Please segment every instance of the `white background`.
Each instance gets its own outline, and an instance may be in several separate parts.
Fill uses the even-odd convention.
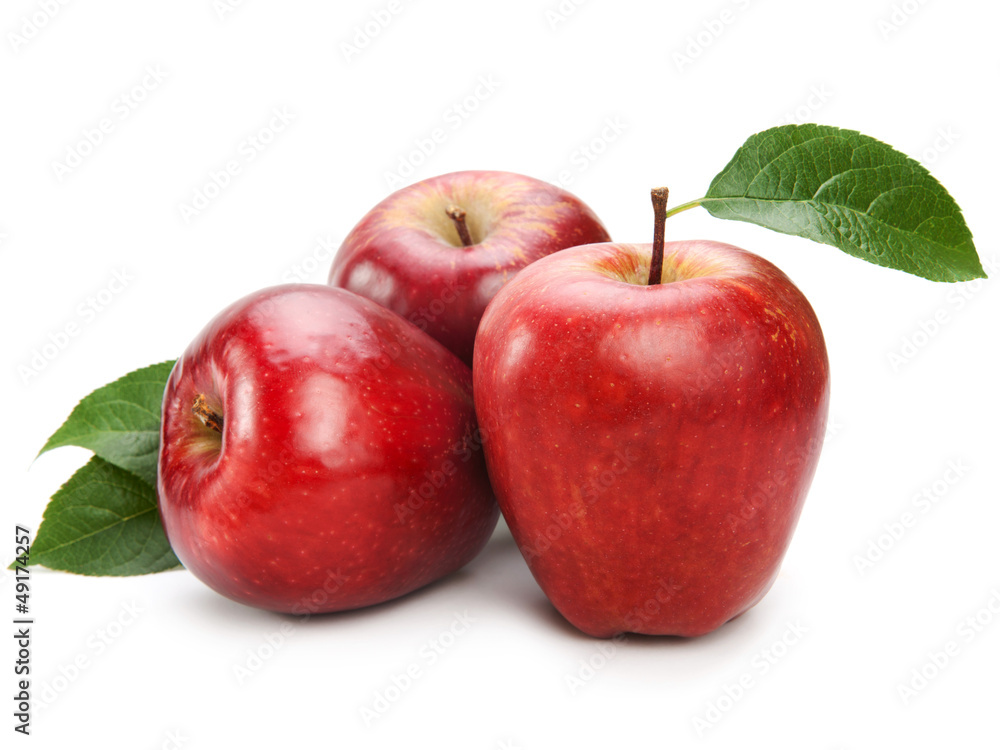
[[[333,247],[392,186],[457,169],[505,169],[556,181],[562,173],[620,241],[650,241],[649,187],[667,184],[675,204],[698,197],[749,134],[792,119],[839,125],[873,135],[924,161],[962,205],[984,261],[996,262],[997,6],[993,3],[847,0],[835,4],[795,1],[491,3],[399,0],[389,22],[354,55],[343,51],[389,3],[246,2],[221,16],[212,1],[67,3],[49,20],[42,1],[10,0],[0,13],[0,174],[0,302],[4,329],[1,550],[11,560],[15,522],[37,529],[47,499],[88,455],[70,447],[33,459],[81,396],[134,368],[175,357],[218,309],[257,288],[299,278],[324,283]],[[812,301],[825,330],[833,370],[832,429],[799,527],[774,589],[754,611],[698,640],[630,637],[612,647],[576,633],[548,606],[504,527],[467,569],[413,596],[364,611],[301,622],[229,603],[183,571],[137,578],[95,579],[35,569],[32,579],[34,691],[56,699],[33,713],[31,746],[137,748],[295,747],[476,748],[793,746],[836,748],[997,745],[996,677],[1000,648],[1000,564],[997,453],[997,281],[944,286],[866,264],[828,247],[708,216],[700,209],[670,219],[668,238],[708,237],[757,251],[784,269]],[[200,214],[186,223],[179,209],[232,158],[241,171]],[[951,640],[959,653],[907,703],[897,689]],[[77,168],[59,178],[53,166],[106,116],[114,127]],[[293,121],[250,161],[242,143],[269,123],[273,108],[288,110]],[[74,321],[81,331],[39,372],[23,378],[33,354]],[[907,511],[917,520],[863,573],[856,562]],[[76,308],[108,287],[116,271],[132,278],[102,311],[85,321]],[[157,65],[166,75],[123,120],[120,101]],[[431,664],[429,647],[465,612],[475,621]],[[12,696],[14,649],[6,637],[1,695]],[[387,693],[397,699],[368,726],[361,712]],[[420,676],[398,695],[392,680],[414,664]],[[428,157],[413,151],[437,127],[445,132]],[[5,575],[0,612],[13,613],[13,580]],[[30,18],[46,22],[26,44],[15,39]],[[775,647],[793,626],[807,631],[789,646]],[[980,613],[981,632],[959,630],[962,620]],[[725,691],[740,680],[753,682],[735,701]],[[945,321],[929,336],[920,327],[937,314]],[[937,500],[924,513],[916,499],[924,490]],[[0,732],[13,733],[10,699]],[[241,683],[234,668],[257,666]],[[126,606],[141,612],[122,628]]]

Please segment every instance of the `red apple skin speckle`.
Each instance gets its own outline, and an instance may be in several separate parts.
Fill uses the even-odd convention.
[[[349,291],[316,285],[286,285],[254,293],[225,309],[198,335],[175,365],[164,394],[158,476],[159,508],[170,544],[185,567],[216,591],[239,602],[270,610],[303,614],[355,609],[400,597],[464,566],[484,547],[499,517],[479,445],[468,367],[432,338],[391,312]],[[210,430],[190,409],[199,393],[223,419],[222,434]]]
[[[557,609],[582,632],[603,638],[624,632],[692,636],[710,632],[755,605],[772,585],[800,514],[819,456],[829,404],[829,367],[821,328],[806,298],[779,269],[758,256],[720,242],[690,241],[665,244],[663,284],[646,286],[652,247],[609,243],[569,249],[533,263],[499,293],[486,310],[479,329],[473,367],[476,408],[484,436],[488,468],[502,512],[536,580]]]

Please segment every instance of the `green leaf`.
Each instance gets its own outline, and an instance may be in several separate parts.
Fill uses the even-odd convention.
[[[937,281],[959,281],[986,277],[960,209],[948,192],[922,165],[884,143],[855,131],[813,124],[779,126],[751,136],[713,180],[705,198],[680,208],[700,203],[715,217],[745,221],[840,248],[854,257]]]
[[[30,548],[29,564],[87,575],[127,576],[158,572],[179,567],[179,562],[169,546],[158,512],[156,494],[151,486],[134,475],[95,456],[69,479],[52,498],[46,509],[35,539]]]
[[[162,400],[166,383],[174,363],[170,361],[136,370],[109,384],[94,391],[78,404],[65,422],[50,438],[40,453],[62,446],[73,445],[89,449],[102,459],[134,474],[155,488]]]

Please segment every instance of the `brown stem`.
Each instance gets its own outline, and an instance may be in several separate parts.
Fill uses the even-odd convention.
[[[466,223],[466,212],[456,205],[452,204],[446,208],[446,213],[453,221],[463,246],[468,247],[474,244],[473,242]]]
[[[661,282],[664,247],[664,233],[666,217],[666,209],[669,192],[667,187],[651,189],[651,195],[654,211],[654,235],[648,285],[655,285]]]
[[[208,406],[206,398],[203,394],[198,394],[195,399],[192,408],[192,412],[208,427],[217,432],[222,432],[223,426],[223,417],[214,411]]]

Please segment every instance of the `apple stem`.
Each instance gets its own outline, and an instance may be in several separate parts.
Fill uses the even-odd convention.
[[[223,417],[214,411],[208,406],[206,398],[203,394],[198,394],[195,399],[192,408],[192,412],[208,427],[217,432],[221,433],[223,426]]]
[[[669,192],[668,187],[652,188],[651,196],[654,212],[654,235],[648,285],[655,285],[660,284],[661,280],[664,249],[664,239],[666,215],[666,209]]]
[[[461,208],[453,204],[446,207],[446,213],[453,221],[463,246],[468,247],[474,244],[471,237],[466,221],[466,212]]]

